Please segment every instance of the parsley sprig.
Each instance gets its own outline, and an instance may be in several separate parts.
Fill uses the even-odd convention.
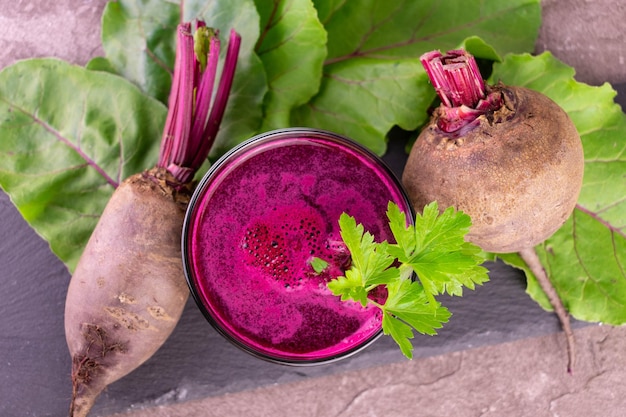
[[[437,203],[433,202],[425,207],[422,214],[418,214],[413,225],[407,225],[406,216],[395,203],[389,202],[387,213],[390,228],[397,243],[376,242],[373,235],[364,230],[364,226],[356,222],[355,218],[343,212],[339,221],[341,236],[351,255],[352,264],[345,274],[328,282],[328,287],[334,295],[341,296],[342,301],[351,300],[359,302],[364,306],[372,304],[380,308],[383,314],[382,327],[385,335],[391,335],[407,358],[412,358],[413,347],[410,340],[414,337],[413,330],[423,334],[433,335],[449,320],[451,313],[435,299],[436,295],[445,294],[462,296],[463,287],[474,289],[476,285],[488,281],[487,269],[481,266],[484,259],[480,256],[480,248],[463,240],[472,223],[469,216],[450,207],[440,214]],[[367,296],[378,286],[386,286],[387,299],[382,304]]]

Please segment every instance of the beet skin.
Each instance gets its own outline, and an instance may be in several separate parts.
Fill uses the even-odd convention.
[[[72,360],[73,399],[70,416],[86,416],[100,392],[109,384],[119,379],[141,365],[163,344],[178,322],[189,294],[182,270],[180,243],[186,196],[176,193],[166,182],[168,175],[164,169],[156,169],[132,176],[118,187],[106,207],[81,257],[69,286],[65,309],[65,333]]]
[[[575,206],[582,184],[584,164],[582,145],[575,126],[564,111],[548,97],[529,89],[499,85],[491,88],[491,92],[500,90],[504,104],[498,109],[479,116],[472,125],[451,133],[444,132],[436,125],[441,107],[436,110],[430,122],[421,133],[411,151],[402,179],[416,211],[420,212],[425,205],[437,200],[440,207],[453,206],[469,215],[472,220],[472,226],[466,238],[486,251],[498,253],[517,252],[537,245],[552,235],[568,218]]]

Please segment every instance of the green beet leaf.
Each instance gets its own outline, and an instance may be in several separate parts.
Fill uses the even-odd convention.
[[[109,60],[103,57],[93,57],[85,66],[86,68],[93,71],[97,71],[108,72],[114,74],[118,74],[118,71],[114,68]]]
[[[326,54],[326,32],[317,17],[317,13],[310,0],[278,1],[271,2],[255,0],[261,19],[261,25],[263,29],[256,47],[256,52],[262,60],[268,79],[269,91],[265,99],[264,121],[261,131],[290,126],[290,113],[293,108],[309,101],[318,91],[322,75],[322,67]]]
[[[357,57],[412,58],[434,49],[450,50],[469,37],[479,37],[492,46],[498,54],[503,55],[509,52],[519,53],[533,50],[541,18],[540,2],[536,0],[487,1],[473,0],[451,0],[443,2],[435,0],[393,0],[384,2],[376,0],[357,0],[346,2],[330,0],[313,0],[319,12],[319,17],[329,34],[328,59],[335,62]]]
[[[176,3],[159,0],[138,1],[130,0],[123,0],[112,2],[108,2],[104,10],[102,21],[102,45],[112,69],[127,79],[135,83],[145,92],[166,104],[169,96],[175,53],[175,35],[176,27],[179,21],[179,7]]]
[[[52,250],[72,272],[100,215],[116,186],[124,179],[132,174],[151,167],[156,164],[166,109],[161,103],[142,94],[138,88],[124,79],[108,73],[91,71],[54,59],[33,59],[19,62],[0,71],[0,186],[9,196],[27,222],[49,243]]]
[[[490,83],[500,80],[506,84],[523,86],[542,92],[554,100],[570,115],[580,134],[585,154],[585,171],[582,190],[574,213],[554,235],[536,248],[539,256],[566,309],[577,319],[618,325],[626,323],[626,198],[626,182],[624,176],[626,169],[626,116],[614,100],[616,93],[609,84],[595,87],[574,81],[574,70],[553,57],[549,52],[535,57],[526,54],[509,56],[500,64],[495,65]],[[527,292],[545,309],[552,310],[549,302],[534,278],[516,254],[497,255],[510,264],[524,269],[528,278]]]
[[[164,100],[171,80],[165,75],[173,60],[173,31],[182,7],[185,21],[201,16],[209,25],[222,29],[234,27],[243,35],[242,55],[227,113],[211,157],[215,158],[245,138],[261,131],[292,126],[306,126],[331,130],[351,137],[380,155],[386,151],[386,134],[396,124],[406,130],[415,130],[428,119],[427,110],[435,96],[418,59],[422,53],[435,48],[446,49],[465,47],[478,57],[496,60],[505,53],[533,50],[540,22],[540,5],[538,0],[491,1],[487,2],[451,0],[444,3],[434,0],[379,2],[375,0],[356,0],[348,2],[299,0],[295,1],[230,0],[194,1],[121,0],[108,5],[103,22],[103,43],[110,65],[99,65],[106,69],[111,67],[140,86],[149,94]]]
[[[436,0],[396,0],[392,1],[362,0],[339,2],[328,0],[315,0],[315,5],[320,19],[328,33],[328,56],[324,64],[322,82],[319,93],[308,103],[294,110],[292,120],[294,124],[326,128],[350,136],[381,155],[386,151],[385,136],[395,124],[406,130],[415,130],[427,120],[427,110],[435,95],[418,59],[422,53],[435,49],[447,50],[465,46],[479,57],[492,59],[499,54],[533,50],[540,22],[540,4],[537,0],[490,1],[486,2],[453,0],[443,2]],[[477,41],[477,35],[494,48],[488,48],[484,42]]]
[[[308,103],[294,110],[292,120],[295,125],[318,127],[346,135],[380,155],[386,152],[386,135],[392,127],[398,125],[407,130],[412,130],[427,121],[427,109],[435,95],[428,83],[422,67],[417,59],[396,60],[392,63],[388,60],[373,59],[361,60],[357,59],[334,65],[332,69],[325,69],[326,73],[319,93]]]

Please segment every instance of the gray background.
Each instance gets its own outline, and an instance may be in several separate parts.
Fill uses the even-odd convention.
[[[5,194],[0,193],[0,416],[60,416],[66,414],[71,391],[69,380],[70,363],[63,332],[63,313],[65,293],[70,277],[62,263],[52,255],[47,245],[26,225]],[[137,407],[149,406],[224,394],[277,383],[285,383],[379,365],[404,361],[392,341],[384,338],[358,356],[336,364],[311,368],[294,368],[266,363],[241,352],[220,337],[206,322],[191,300],[175,333],[158,353],[138,370],[110,387],[99,399],[93,415],[107,415]],[[423,357],[557,332],[559,328],[554,316],[541,310],[524,292],[524,277],[517,271],[500,264],[490,265],[492,281],[462,298],[450,299],[447,303],[455,316],[436,338],[421,337],[416,340],[416,357]],[[620,92],[618,102],[626,106],[625,33],[626,11],[621,1],[544,1],[544,24],[537,45],[537,52],[547,49],[577,69],[579,80],[594,84],[610,81]],[[39,56],[55,56],[81,64],[101,53],[99,43],[99,22],[104,1],[58,0],[9,1],[1,0],[0,5],[0,68],[18,59]],[[403,165],[402,142],[393,142],[389,153],[385,158],[399,175]]]

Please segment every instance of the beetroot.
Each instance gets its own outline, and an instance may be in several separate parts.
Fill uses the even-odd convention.
[[[582,185],[584,165],[582,144],[574,124],[559,106],[543,94],[528,89],[500,84],[493,86],[485,85],[473,56],[462,50],[453,50],[445,54],[435,51],[422,55],[422,62],[442,102],[434,112],[429,124],[424,128],[411,150],[402,178],[414,208],[418,211],[433,200],[441,207],[453,206],[471,216],[473,224],[466,238],[486,251],[497,253],[519,252],[536,275],[552,302],[571,342],[571,331],[565,310],[539,262],[533,248],[552,235],[567,220],[574,208]],[[573,343],[570,342],[570,370],[573,365]]]
[[[231,31],[228,53],[213,108],[209,111],[219,54],[219,40],[201,21],[196,28],[196,47],[203,52],[199,59],[195,54],[191,23],[179,24],[175,71],[159,161],[156,167],[128,178],[115,190],[88,242],[70,282],[65,306],[65,333],[72,360],[73,393],[69,416],[86,416],[100,393],[106,386],[126,375],[147,360],[166,340],[178,322],[189,294],[182,268],[180,241],[184,214],[192,189],[193,176],[207,156],[223,114],[233,78],[240,42],[239,36]],[[208,54],[206,69],[200,61]]]

